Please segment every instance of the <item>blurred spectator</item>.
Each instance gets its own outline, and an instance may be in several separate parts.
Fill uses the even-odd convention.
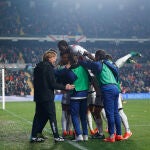
[[[28,77],[26,76],[24,71],[20,70],[21,71],[7,70],[5,72],[5,92],[6,90],[5,95],[8,96],[12,95],[23,96],[30,95],[31,90],[27,82]]]
[[[62,1],[58,0],[44,1],[38,0],[30,2],[30,1],[11,0],[7,1],[0,1],[0,36],[25,36],[29,37],[32,36],[43,37],[54,34],[57,35],[84,35],[88,37],[99,38],[150,38],[150,29],[149,31],[150,23],[149,14],[150,6],[147,0],[142,1],[138,0],[131,2],[130,0],[122,1],[117,0],[106,4],[105,1],[94,0],[93,2],[89,1],[84,2],[82,1]],[[150,92],[150,73],[149,69],[150,65],[150,60],[149,43],[145,42],[140,48],[137,43],[131,48],[132,44],[130,42],[123,46],[110,46],[106,43],[90,42],[82,43],[82,46],[93,53],[100,48],[107,50],[108,53],[112,54],[115,60],[132,51],[137,51],[142,53],[143,57],[137,60],[139,64],[133,65],[127,65],[120,70],[120,77],[123,84],[123,92]],[[8,64],[12,63],[25,64],[30,64],[30,68],[26,68],[29,73],[32,74],[32,67],[41,60],[41,55],[50,48],[56,48],[57,43],[43,42],[38,42],[34,43],[33,41],[25,42],[19,42],[16,44],[7,42],[4,45],[3,40],[0,44],[0,63]],[[7,71],[6,80],[6,94],[11,95],[15,94],[18,95],[25,95],[29,94],[31,89],[28,86],[25,75],[19,71],[15,71],[11,72]]]
[[[137,68],[137,65],[127,65],[124,67],[120,69],[120,79],[122,83],[123,91],[123,93],[145,93],[150,92],[150,72],[149,67],[150,69],[150,64],[143,64],[139,66],[142,66]]]
[[[149,67],[150,69],[149,54],[149,49],[145,47],[139,50],[138,45],[137,48],[132,49],[141,53],[142,53],[143,57],[137,59],[138,64],[133,64],[135,65],[128,64],[124,67],[120,69],[120,78],[123,84],[123,92],[125,93],[138,92],[150,92],[150,74]],[[51,47],[51,48],[55,48],[53,44],[42,44],[37,42],[36,44],[30,44],[30,46],[27,42],[24,47],[23,43],[19,46],[13,44],[13,45],[8,46],[7,44],[5,45],[1,45],[0,48],[0,63],[6,63],[4,64],[13,63],[25,63],[26,65],[26,71],[32,75],[32,71],[32,67],[41,60],[41,55],[47,50]],[[6,77],[6,90],[7,94],[29,94],[28,86],[26,82],[26,78],[24,74],[20,72],[14,72],[14,74],[10,73]],[[119,58],[133,50],[130,48],[126,48],[126,46],[125,45],[124,48],[118,48],[116,47],[115,49],[111,48],[103,48],[115,58],[114,61]],[[87,42],[84,47],[85,47],[91,52],[93,52],[98,49],[99,46],[95,43],[91,45]],[[22,80],[22,76],[24,77]]]
[[[144,1],[137,0],[133,3],[129,0],[120,3],[120,1],[112,2],[105,4],[105,1],[101,1],[95,0],[91,3],[91,1],[87,1],[86,3],[82,1],[61,1],[57,0],[45,1],[37,0],[31,4],[28,0],[26,1],[15,0],[15,1],[10,0],[9,4],[7,1],[0,2],[0,36],[44,36],[53,34],[62,35],[79,35],[84,34],[88,37],[113,38],[149,38],[150,34],[149,26],[150,26],[149,12],[150,6],[147,2],[147,0],[142,0]]]

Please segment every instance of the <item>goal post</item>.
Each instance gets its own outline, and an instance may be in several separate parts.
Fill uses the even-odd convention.
[[[4,111],[5,107],[5,68],[1,67],[0,70],[0,98],[1,104],[2,104],[0,108],[2,108]]]
[[[5,107],[5,70],[6,69],[2,68],[2,108],[4,111]]]
[[[32,65],[30,68],[26,65],[28,64],[7,64],[7,66],[4,64],[0,64],[0,109],[1,109],[5,110],[7,106],[6,107],[7,103],[5,102],[16,102],[27,101],[32,100],[33,95],[33,84],[32,79],[33,79],[32,75],[33,73],[33,69]]]

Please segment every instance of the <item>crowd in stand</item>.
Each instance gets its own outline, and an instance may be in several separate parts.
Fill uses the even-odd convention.
[[[123,89],[122,90],[123,93],[150,93],[150,72],[149,67],[150,69],[150,64],[138,64],[134,65],[127,65],[127,66],[120,69],[120,81],[121,79]]]
[[[7,64],[12,63],[30,63],[34,64],[38,63],[41,59],[43,57],[41,57],[44,52],[50,48],[52,48],[56,49],[56,43],[54,47],[54,45],[50,45],[50,44],[45,46],[40,43],[31,45],[29,45],[29,47],[27,42],[26,46],[16,46],[18,45],[12,46],[7,46],[7,44],[4,46],[1,45],[0,48],[0,63],[3,63]],[[145,47],[146,48],[139,48],[137,45],[137,48],[125,48],[127,47],[121,48],[106,48],[102,47],[102,49],[105,49],[109,54],[113,55],[114,61],[132,51],[136,51],[142,54],[144,56],[142,57],[137,59],[138,61],[138,63],[150,63],[149,58],[149,48]],[[93,53],[101,47],[96,46],[96,43],[94,46],[96,47],[90,46],[89,47],[88,42],[84,43],[86,44],[81,45],[86,48],[86,49],[92,53]]]
[[[150,64],[139,64],[133,65],[129,64],[131,65],[126,65],[126,66],[120,69],[120,80],[122,83],[122,88],[123,86],[122,92],[125,93],[149,93],[150,91],[150,72],[149,67],[150,69]],[[29,77],[25,76],[25,71],[14,71],[8,70],[10,71],[7,71],[5,79],[6,83],[5,87],[6,91],[6,95],[20,95],[24,96],[25,95],[30,95],[31,90],[29,86],[28,87],[27,78]],[[32,79],[32,76],[31,77]]]
[[[26,76],[24,71],[22,70],[7,70],[6,68],[5,75],[5,95],[8,96],[12,95],[23,96],[30,95],[31,89],[28,84],[27,82],[28,76]]]
[[[34,0],[30,1],[20,1],[18,0],[14,1],[6,1],[0,2],[0,36],[43,36],[55,34],[60,35],[72,35],[83,34],[88,37],[109,38],[147,38],[150,36],[150,32],[149,28],[150,24],[149,13],[150,5],[147,5],[147,1],[144,2],[136,1],[136,5],[130,1],[127,3],[118,1],[105,5],[105,2],[103,2],[96,0],[92,4],[90,1],[85,3],[81,1],[72,1],[65,3],[65,1],[51,0],[53,1],[42,1],[38,0],[35,2]]]
[[[17,63],[18,57],[19,59],[18,53],[18,49],[14,48],[16,47],[11,47],[1,46],[0,49],[0,63],[6,63],[4,64],[13,63]]]
[[[150,92],[150,72],[149,67],[150,69],[149,54],[149,49],[145,48],[144,49],[137,51],[142,53],[143,57],[140,58],[136,60],[139,64],[126,64],[125,67],[121,68],[120,71],[120,79],[122,83],[124,93],[143,92]],[[4,46],[0,47],[0,63],[6,63],[4,64],[15,63],[20,63],[19,59],[22,58],[22,63],[31,64],[25,69],[31,74],[34,72],[32,72],[32,68],[30,65],[34,65],[33,66],[41,60],[41,55],[42,57],[43,52],[47,50],[49,46],[34,46],[36,45],[29,47],[22,47],[10,46],[12,47]],[[27,75],[26,77],[23,71],[16,71],[18,72],[12,71],[7,71],[6,82],[6,94],[14,94],[18,95],[25,94],[30,94],[30,90],[26,81],[27,81]],[[124,50],[120,49],[109,49],[111,48],[105,50],[109,53],[115,58],[114,61],[132,51],[128,49]],[[93,52],[99,48],[94,48],[88,47],[88,43],[86,48],[89,48]]]
[[[36,0],[22,1],[18,0],[14,1],[11,0],[7,1],[0,1],[0,36],[35,36],[39,37],[53,34],[58,35],[80,35],[84,34],[88,37],[101,38],[150,38],[150,32],[149,28],[150,24],[149,13],[150,5],[147,5],[147,1],[144,2],[139,0],[136,1],[136,5],[129,0],[128,3],[118,1],[105,5],[105,3],[98,0],[92,3],[87,1],[86,4],[81,1],[72,1],[68,2],[55,0],[47,1]],[[126,47],[122,48],[106,47],[101,47],[113,55],[114,61],[132,51],[138,51],[144,56],[136,61],[140,64],[128,65],[120,69],[120,77],[123,87],[123,92],[150,92],[150,73],[149,69],[150,65],[149,56],[149,50],[147,46],[141,48],[137,47],[132,49]],[[13,63],[34,65],[39,62],[44,51],[50,48],[56,48],[56,43],[51,45],[43,45],[40,43],[37,45],[28,43],[23,45],[12,44],[1,44],[0,49],[0,64],[8,64]],[[14,95],[27,95],[31,93],[27,83],[27,78],[23,70],[21,71],[7,71],[6,82],[6,94]],[[81,45],[91,52],[93,53],[102,46],[95,43],[92,46],[87,42]],[[30,73],[32,73],[31,68],[30,69]]]

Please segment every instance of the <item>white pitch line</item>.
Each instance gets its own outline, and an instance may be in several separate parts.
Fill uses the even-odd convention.
[[[27,119],[24,118],[19,116],[12,112],[6,109],[4,111],[8,112],[10,114],[15,117],[20,119],[30,124],[32,124],[32,122],[27,120]]]
[[[81,150],[88,150],[88,149],[82,146],[75,142],[69,141],[67,141],[67,142],[75,147],[76,147]]]
[[[143,124],[139,125],[141,124],[137,125],[136,124],[134,125],[131,124],[130,126],[135,126],[139,127],[137,126],[144,127],[149,127],[150,125],[150,124],[146,124],[146,125]]]
[[[32,125],[32,122],[27,120],[27,119],[24,118],[19,116],[19,115],[16,114],[10,111],[5,109],[5,111],[13,116],[22,120],[26,122],[27,122],[27,123]],[[82,146],[75,142],[69,141],[65,141],[68,143],[77,148],[81,150],[88,150],[88,149]],[[48,132],[49,133],[51,132],[46,128],[44,130]]]

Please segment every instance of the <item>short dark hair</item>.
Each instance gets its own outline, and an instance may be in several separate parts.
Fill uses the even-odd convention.
[[[62,53],[60,53],[61,58],[62,57],[64,56],[62,55],[68,55],[68,61],[69,61],[71,65],[76,63],[77,62],[75,58],[76,55],[72,53],[69,52],[71,51],[66,51]]]
[[[113,60],[112,56],[110,55],[112,54],[106,54],[106,59]]]
[[[59,41],[57,45],[59,49],[61,46],[67,46],[68,48],[68,45],[67,41],[63,40],[62,40],[60,41]]]
[[[101,50],[98,50],[96,51],[95,56],[98,60],[101,60],[106,59],[106,54],[105,50],[99,49]]]

